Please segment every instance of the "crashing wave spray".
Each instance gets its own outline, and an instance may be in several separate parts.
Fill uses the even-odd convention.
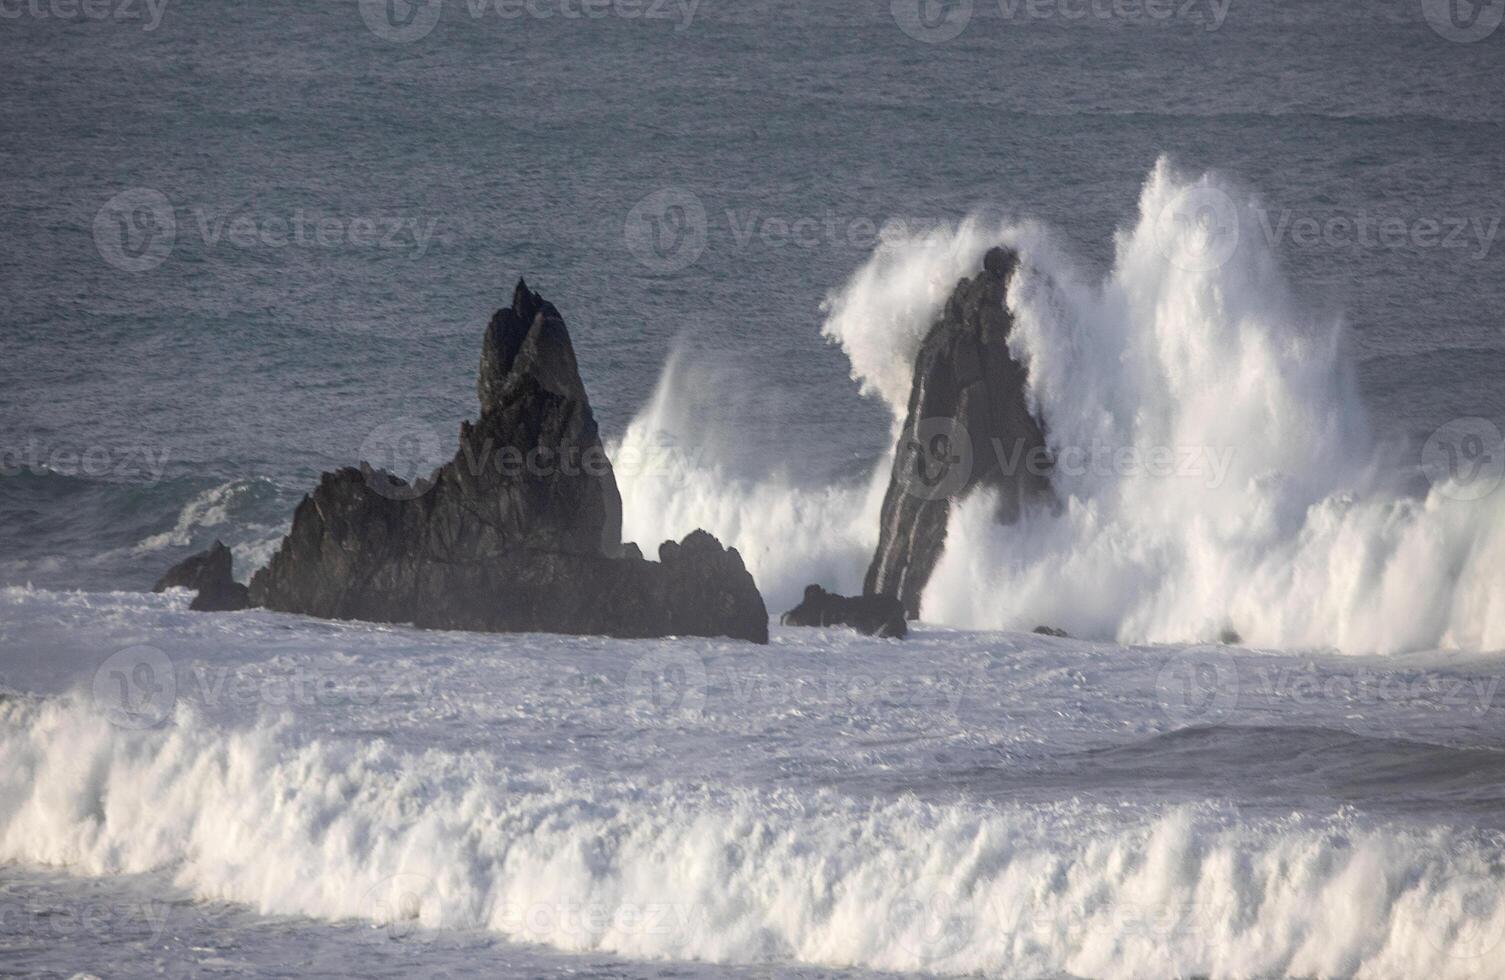
[[[862,572],[874,546],[882,484],[842,485],[814,489],[797,486],[783,473],[752,479],[738,476],[719,454],[720,447],[734,445],[735,434],[721,431],[698,406],[693,392],[715,388],[697,383],[697,369],[678,352],[671,357],[648,405],[638,414],[618,442],[607,447],[623,501],[623,539],[638,543],[651,559],[659,541],[678,539],[698,526],[739,550],[770,608],[775,613],[796,603],[806,583],[824,582],[849,591],[860,590]]]
[[[817,582],[840,592],[858,593],[877,541],[879,511],[893,461],[890,454],[878,460],[867,480],[816,488],[797,486],[784,474],[749,479],[737,476],[722,457],[722,449],[736,443],[735,434],[715,428],[695,392],[723,390],[700,375],[707,371],[677,353],[670,358],[651,399],[609,451],[623,497],[625,537],[647,548],[700,526],[738,548],[773,612],[795,605],[808,583]],[[881,235],[878,250],[847,287],[827,298],[822,335],[845,350],[863,392],[883,399],[895,416],[893,439],[907,403],[915,354],[925,333],[958,278],[972,268],[1000,233],[971,219],[955,229],[937,228],[922,236]]]
[[[1216,175],[1189,179],[1161,160],[1142,187],[1137,223],[1117,235],[1115,265],[1100,281],[1085,274],[1046,229],[1034,223],[987,225],[975,218],[916,240],[888,240],[825,305],[824,337],[842,348],[863,391],[888,405],[896,434],[906,412],[916,351],[952,289],[993,244],[1009,245],[1024,258],[1007,296],[1015,322],[1009,349],[1029,369],[1031,405],[1043,419],[1057,462],[1053,479],[1063,507],[1007,528],[992,523],[992,502],[979,495],[953,510],[947,547],[924,596],[922,616],[931,621],[972,628],[1059,626],[1081,636],[1132,642],[1212,640],[1231,631],[1253,645],[1387,652],[1443,646],[1479,649],[1505,648],[1505,507],[1443,476],[1421,500],[1400,490],[1399,461],[1380,459],[1344,353],[1342,324],[1306,314],[1263,235],[1252,195]],[[876,512],[892,458],[881,460],[867,488],[795,489],[783,481],[730,480],[714,459],[717,436],[698,424],[692,397],[679,390],[676,361],[617,450],[649,451],[667,434],[698,453],[678,455],[650,479],[623,478],[627,534],[647,543],[682,534],[698,523],[740,549],[774,609],[810,580],[852,588],[876,543]]]
[[[1293,298],[1268,243],[1257,234],[1256,202],[1237,187],[1211,176],[1188,181],[1161,160],[1142,190],[1138,223],[1118,236],[1115,266],[1103,282],[1089,283],[1056,249],[1022,247],[1026,263],[1007,296],[1016,324],[1009,347],[1030,371],[1030,398],[1043,418],[1058,464],[1054,482],[1066,505],[1060,515],[1036,514],[1022,526],[996,527],[987,518],[986,500],[966,501],[953,517],[948,547],[924,597],[926,618],[973,627],[1024,627],[1047,620],[1084,635],[1128,641],[1211,640],[1230,628],[1252,644],[1384,652],[1440,646],[1486,649],[1505,646],[1505,513],[1494,498],[1470,500],[1468,488],[1443,479],[1421,500],[1398,493],[1395,467],[1381,465],[1343,353],[1341,325],[1308,318]]]

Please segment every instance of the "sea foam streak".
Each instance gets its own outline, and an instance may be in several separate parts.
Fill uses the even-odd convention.
[[[916,241],[885,243],[826,305],[825,337],[841,346],[863,391],[885,401],[897,425],[904,418],[917,346],[959,277],[974,272],[986,247],[999,242],[1019,249],[1024,261],[1006,300],[1017,321],[1010,348],[1030,368],[1030,400],[1042,416],[1059,465],[1053,479],[1062,503],[1059,513],[1036,512],[1013,528],[992,525],[990,502],[979,495],[953,513],[949,545],[922,600],[925,619],[966,628],[1026,628],[1049,622],[1079,635],[1128,641],[1210,641],[1231,629],[1249,643],[1273,647],[1336,647],[1347,652],[1388,652],[1444,646],[1478,650],[1505,647],[1505,512],[1497,493],[1473,501],[1443,483],[1420,499],[1399,489],[1415,460],[1381,459],[1354,388],[1339,323],[1311,316],[1293,294],[1260,227],[1251,193],[1217,176],[1183,177],[1162,159],[1143,186],[1136,223],[1118,234],[1114,267],[1100,281],[1084,273],[1043,227],[1029,223],[989,227],[974,219]],[[859,582],[876,537],[875,510],[892,458],[880,463],[869,486],[793,493],[783,483],[726,485],[706,462],[715,447],[684,422],[697,414],[667,377],[651,405],[634,424],[625,443],[660,429],[674,430],[705,453],[682,458],[674,476],[651,487],[624,486],[630,531],[649,541],[681,534],[698,522],[742,550],[761,586],[782,598],[803,581]],[[1237,246],[1222,254],[1204,226],[1165,220],[1208,201],[1225,207]],[[1010,453],[1010,447],[977,445],[972,453]]]
[[[88,873],[169,872],[179,887],[267,912],[438,927],[479,928],[559,948],[732,963],[788,960],[906,970],[1110,977],[1291,975],[1472,977],[1505,975],[1505,961],[1485,955],[1505,934],[1505,906],[1489,843],[1463,831],[1364,827],[1346,815],[1250,821],[1220,807],[1179,807],[1155,815],[1066,804],[1038,807],[859,801],[828,793],[591,781],[559,771],[516,774],[483,755],[399,750],[383,741],[302,740],[287,722],[222,732],[182,709],[167,730],[123,733],[71,699],[11,698],[0,707],[0,859],[67,864]]]

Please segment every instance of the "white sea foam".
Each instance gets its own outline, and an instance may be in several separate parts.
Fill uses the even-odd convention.
[[[968,501],[954,518],[948,548],[923,598],[926,617],[965,626],[1023,626],[1046,620],[1078,633],[1138,642],[1211,639],[1230,626],[1248,642],[1275,647],[1335,646],[1343,650],[1385,652],[1443,646],[1493,650],[1505,645],[1505,513],[1498,494],[1467,501],[1468,489],[1440,483],[1422,500],[1397,492],[1402,461],[1379,459],[1351,379],[1339,324],[1313,318],[1291,294],[1274,255],[1261,235],[1252,194],[1215,176],[1183,178],[1162,160],[1144,187],[1137,224],[1118,235],[1116,264],[1105,280],[1093,283],[1051,250],[1024,248],[1025,264],[1007,299],[1017,321],[1010,348],[1029,367],[1031,395],[1059,460],[1075,460],[1053,477],[1065,506],[1059,515],[1036,513],[1022,526],[998,529],[986,517],[987,500]],[[1192,211],[1208,200],[1231,210],[1236,247],[1208,258],[1205,228],[1166,223],[1165,215]]]
[[[1117,236],[1114,265],[1104,278],[1085,273],[1045,228],[1032,223],[987,225],[974,219],[919,240],[888,242],[827,303],[823,335],[843,348],[863,389],[889,406],[896,428],[905,414],[917,346],[958,278],[976,269],[987,246],[1008,243],[1024,257],[1007,299],[1016,324],[1009,346],[1030,371],[1029,400],[1043,418],[1058,465],[1053,479],[1063,507],[1003,529],[992,524],[986,499],[967,500],[954,515],[948,547],[924,596],[922,614],[929,621],[973,628],[1027,628],[1046,622],[1080,635],[1129,641],[1208,641],[1231,629],[1250,642],[1280,648],[1333,646],[1356,653],[1446,647],[1505,648],[1505,507],[1498,492],[1470,501],[1471,490],[1443,481],[1422,500],[1398,490],[1416,462],[1380,457],[1355,390],[1339,320],[1312,315],[1292,292],[1260,225],[1253,193],[1219,176],[1183,177],[1162,159],[1145,182],[1136,219]],[[627,445],[668,429],[702,451],[681,456],[666,479],[628,488],[628,528],[647,539],[702,525],[743,550],[761,586],[783,597],[800,582],[858,583],[876,537],[876,512],[891,461],[883,460],[865,491],[792,489],[786,483],[731,481],[714,466],[715,435],[694,431],[695,405],[673,382],[671,371],[627,436]],[[976,444],[975,454],[1009,449]]]
[[[136,545],[135,550],[139,552],[155,551],[174,546],[181,547],[191,544],[197,531],[229,524],[231,509],[238,499],[252,490],[254,480],[233,480],[216,485],[197,494],[183,505],[173,528],[161,533],[150,535]]]
[[[805,584],[818,581],[834,588],[860,591],[863,566],[874,550],[883,481],[809,488],[776,471],[749,478],[734,472],[720,455],[721,447],[731,444],[734,434],[716,430],[686,392],[700,388],[689,381],[696,369],[678,354],[670,360],[648,405],[637,415],[619,442],[608,447],[623,499],[623,539],[639,543],[650,558],[661,541],[680,538],[699,527],[738,548],[774,614],[796,602]]]
[[[729,963],[785,960],[947,973],[1070,974],[1099,977],[1296,975],[1481,977],[1505,975],[1505,960],[1487,955],[1505,934],[1500,871],[1486,842],[1466,832],[1366,827],[1343,814],[1252,822],[1210,805],[1133,816],[1071,804],[1037,807],[859,801],[827,793],[595,782],[559,772],[509,773],[483,755],[400,751],[382,740],[305,740],[286,722],[227,732],[204,725],[183,707],[167,730],[123,733],[71,700],[12,698],[0,705],[0,859],[68,865],[91,874],[158,871],[199,896],[242,902],[264,912],[375,921],[399,931],[413,925],[490,929],[514,940],[562,948]]]

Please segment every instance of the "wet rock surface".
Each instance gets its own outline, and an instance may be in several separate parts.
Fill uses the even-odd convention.
[[[900,601],[890,596],[876,595],[849,597],[829,592],[817,584],[807,585],[800,604],[782,615],[781,624],[792,626],[848,626],[863,634],[899,638],[908,634],[904,607]]]
[[[232,611],[246,608],[250,605],[247,587],[233,579],[233,557],[229,548],[217,539],[209,549],[188,557],[169,569],[154,585],[153,591],[159,593],[171,588],[180,587],[195,590],[197,594],[189,607],[197,611]]]
[[[879,543],[864,580],[864,594],[897,597],[910,619],[919,617],[921,596],[944,547],[951,504],[980,488],[996,492],[999,523],[1016,522],[1029,502],[1051,500],[1050,461],[1041,424],[1030,412],[1026,397],[1027,370],[1008,351],[1007,340],[1014,322],[1003,300],[1019,256],[999,246],[986,254],[981,272],[959,282],[919,348],[906,419],[897,444],[894,467],[881,510]]]
[[[510,306],[497,312],[485,332],[477,386],[481,417],[461,425],[456,455],[426,478],[408,482],[366,464],[327,473],[295,511],[292,527],[272,561],[251,580],[251,601],[268,608],[332,618],[411,623],[424,627],[503,631],[535,631],[641,637],[672,635],[728,636],[766,643],[767,610],[738,553],[702,530],[661,546],[657,563],[621,542],[621,499],[578,369],[568,330],[557,309],[519,280]]]

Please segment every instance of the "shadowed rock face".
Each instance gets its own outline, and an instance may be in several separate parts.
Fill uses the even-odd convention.
[[[960,281],[918,350],[907,416],[897,444],[894,467],[882,507],[879,544],[864,581],[864,593],[898,597],[910,618],[919,617],[921,595],[944,547],[951,504],[980,487],[997,492],[999,523],[1017,521],[1026,502],[1051,499],[1044,432],[1029,410],[1025,397],[1026,371],[1010,356],[1006,341],[1014,323],[1004,303],[1006,288],[1018,260],[1016,252],[996,247],[985,255],[983,269],[974,277]]]
[[[334,618],[413,623],[420,626],[495,631],[537,631],[625,636],[722,635],[767,642],[767,610],[739,555],[702,530],[660,547],[660,562],[645,561],[635,547],[621,545],[621,500],[579,373],[568,331],[556,309],[519,281],[510,307],[495,314],[485,333],[477,387],[482,411],[478,422],[461,424],[459,452],[428,479],[411,484],[365,465],[324,474],[318,487],[298,505],[291,530],[271,562],[251,580],[251,600],[272,609]]]
[[[232,569],[233,558],[230,549],[217,539],[208,550],[189,556],[167,570],[154,585],[152,591],[158,594],[170,588],[179,587],[198,590],[218,582],[233,580]]]
[[[153,591],[160,593],[169,588],[180,587],[194,589],[197,593],[189,608],[198,611],[232,611],[247,608],[249,604],[247,587],[233,580],[233,558],[230,549],[217,539],[209,549],[188,557],[168,570],[153,587]]]
[[[782,625],[819,627],[834,626],[848,626],[864,634],[903,639],[907,634],[904,605],[893,597],[881,595],[850,597],[828,592],[818,585],[812,584],[806,587],[802,602],[781,616]]]

